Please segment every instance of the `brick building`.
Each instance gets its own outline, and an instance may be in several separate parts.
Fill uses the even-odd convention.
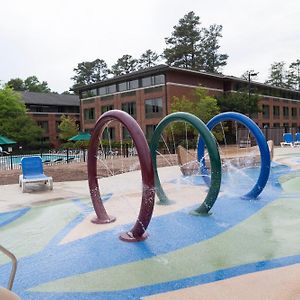
[[[163,65],[159,65],[154,67],[137,71],[132,73],[109,79],[93,84],[75,88],[79,94],[81,106],[81,130],[88,131],[93,127],[96,120],[103,112],[113,109],[120,109],[125,111],[132,115],[138,122],[147,137],[150,137],[156,125],[163,117],[171,112],[171,103],[174,96],[180,97],[183,96],[190,98],[194,97],[195,88],[200,86],[208,91],[210,95],[218,96],[224,93],[248,90],[250,82],[236,77],[189,70]],[[251,91],[261,96],[260,103],[262,110],[254,120],[261,128],[266,127],[300,127],[300,92],[272,86],[252,81],[251,82]],[[110,135],[112,139],[126,138],[127,133],[126,129],[119,130],[117,125],[113,123],[109,126]]]
[[[59,146],[58,133],[58,126],[62,115],[71,116],[79,123],[80,116],[79,112],[79,97],[75,95],[69,95],[50,93],[22,92],[21,93],[21,99],[25,104],[27,108],[27,113],[36,121],[38,125],[44,129],[43,138],[41,139],[45,142],[48,142],[54,146]]]

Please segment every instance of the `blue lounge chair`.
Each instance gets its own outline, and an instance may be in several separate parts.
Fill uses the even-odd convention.
[[[300,134],[298,131],[295,135],[296,137],[296,141],[294,142],[294,146],[300,146]]]
[[[21,188],[22,186],[22,192],[24,192],[26,183],[44,182],[46,184],[47,182],[51,191],[53,188],[53,181],[52,177],[46,176],[43,171],[43,165],[41,157],[37,156],[33,156],[31,157],[23,157],[21,161],[22,171],[22,175],[19,176],[19,184]]]
[[[284,133],[283,136],[284,141],[280,143],[281,147],[288,146],[294,147],[294,143],[292,133]]]

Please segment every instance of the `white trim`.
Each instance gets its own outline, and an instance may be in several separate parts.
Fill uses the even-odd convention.
[[[199,85],[193,85],[183,84],[171,82],[167,82],[166,85],[171,85],[184,87],[193,88],[199,88],[207,90],[211,90],[216,91],[224,92],[223,89],[218,89],[214,88],[206,87]]]
[[[126,90],[121,92],[117,92],[103,95],[99,95],[86,98],[82,98],[80,99],[81,101],[92,100],[92,99],[104,97],[117,95],[120,94],[127,93],[135,91],[144,90],[150,88],[154,88],[162,86],[165,86],[165,84],[159,84],[157,85],[153,85],[145,87],[138,88],[134,89]],[[101,101],[105,101],[105,99],[98,99]]]
[[[76,115],[80,116],[80,113],[71,113],[55,112],[33,112],[29,111],[26,113],[34,115]]]
[[[298,100],[287,98],[278,97],[269,95],[260,94],[256,94],[257,95],[260,97],[269,98],[281,100],[285,101],[300,102],[300,99]],[[230,90],[225,92],[237,93],[240,91],[232,90]],[[256,95],[254,94],[256,93],[249,93],[252,95]]]

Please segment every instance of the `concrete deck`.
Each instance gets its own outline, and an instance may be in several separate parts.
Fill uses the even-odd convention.
[[[239,182],[234,182],[236,195],[228,195],[224,186],[212,210],[212,214],[206,217],[196,217],[189,214],[190,210],[199,205],[207,190],[206,186],[185,182],[180,176],[179,168],[169,167],[160,169],[159,174],[167,195],[174,201],[172,205],[156,205],[153,218],[148,228],[149,238],[141,243],[125,243],[118,239],[120,232],[129,230],[138,216],[141,198],[141,187],[140,170],[100,180],[100,188],[108,213],[118,217],[115,223],[96,225],[89,222],[94,215],[90,200],[87,181],[54,183],[54,188],[51,192],[42,185],[32,185],[27,193],[22,193],[18,185],[0,186],[0,243],[16,254],[19,265],[13,290],[24,299],[193,299],[300,299],[300,238],[299,234],[300,226],[300,148],[276,148],[270,182],[259,200],[247,201],[239,199]],[[0,255],[0,285],[5,286],[10,270],[10,263]]]

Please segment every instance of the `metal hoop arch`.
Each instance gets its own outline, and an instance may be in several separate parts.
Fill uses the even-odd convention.
[[[203,138],[208,149],[209,155],[211,162],[211,184],[207,195],[204,201],[197,209],[191,213],[197,215],[207,214],[214,204],[216,200],[219,193],[221,181],[221,162],[217,144],[215,139],[211,132],[207,128],[205,124],[198,118],[190,113],[181,112],[177,112],[166,116],[160,122],[157,126],[152,137],[150,144],[150,149],[153,163],[155,182],[156,193],[157,193],[159,200],[159,204],[170,204],[171,200],[170,202],[161,185],[157,170],[157,165],[156,152],[158,148],[159,140],[164,128],[170,123],[174,121],[181,120],[185,121],[189,123],[196,128],[199,133]]]
[[[270,171],[270,166],[271,162],[269,149],[264,135],[260,129],[253,120],[246,116],[240,113],[234,112],[227,112],[214,116],[206,125],[210,131],[218,124],[223,121],[227,121],[232,120],[236,121],[242,124],[249,129],[255,138],[257,142],[260,151],[261,163],[260,173],[257,181],[253,188],[249,192],[242,196],[243,199],[254,199],[258,197],[265,187],[269,177]],[[201,171],[204,175],[207,172],[206,169],[204,157],[204,143],[201,138],[198,143],[198,161],[203,161]]]
[[[154,190],[154,175],[149,147],[143,132],[135,119],[125,112],[120,110],[111,110],[101,115],[94,126],[88,150],[88,158],[87,162],[88,174],[88,180],[91,198],[96,214],[96,218],[91,222],[100,224],[113,222],[115,218],[108,215],[104,207],[100,194],[97,176],[97,154],[99,143],[99,138],[104,128],[105,124],[112,120],[118,121],[126,127],[130,134],[135,144],[138,155],[141,168],[142,182],[143,184],[142,199],[138,218],[135,224],[131,230],[120,235],[120,239],[126,241],[139,241],[144,240],[147,236],[146,230],[150,222],[153,213],[155,193]]]

